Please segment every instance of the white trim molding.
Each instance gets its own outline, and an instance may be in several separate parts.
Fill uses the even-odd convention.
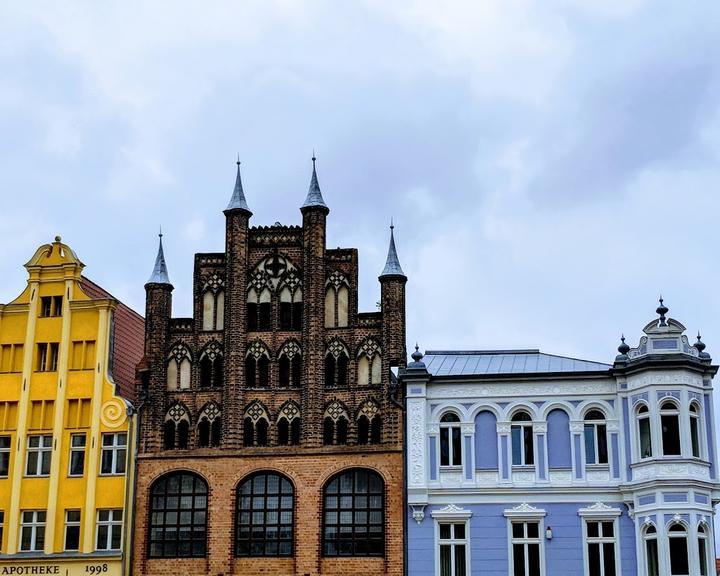
[[[503,513],[506,518],[544,518],[548,513],[543,509],[537,508],[525,502],[510,509],[505,509]]]
[[[612,507],[600,502],[598,502],[593,505],[578,510],[578,515],[582,517],[599,518],[607,518],[616,517],[622,515],[622,509]]]
[[[431,517],[438,520],[466,520],[472,516],[472,511],[456,506],[453,504],[449,504],[443,508],[431,511]]]

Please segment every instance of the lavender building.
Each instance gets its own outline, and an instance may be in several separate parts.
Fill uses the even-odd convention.
[[[612,365],[544,354],[536,350],[414,353],[412,362],[399,376],[407,393],[407,563],[409,576],[709,576],[714,570],[713,505],[720,500],[713,419],[712,380],[717,370],[700,339],[690,346],[683,324],[666,316],[668,311],[661,301],[657,318],[647,325],[636,349],[623,342]]]

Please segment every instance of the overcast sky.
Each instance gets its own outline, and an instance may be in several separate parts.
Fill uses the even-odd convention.
[[[25,286],[24,264],[39,245],[60,234],[86,264],[86,274],[136,310],[144,312],[144,288],[155,258],[158,226],[163,227],[176,316],[190,314],[193,254],[224,249],[224,210],[234,186],[236,154],[242,159],[243,181],[254,224],[299,224],[315,148],[320,183],[329,212],[328,245],[359,248],[362,310],[374,311],[387,247],[389,219],[394,216],[400,260],[408,277],[408,341],[427,349],[536,347],[554,353],[611,362],[623,330],[634,346],[663,293],[671,314],[694,332],[701,330],[709,352],[720,360],[720,303],[718,262],[720,191],[720,3],[630,0],[335,2],[309,2],[12,2],[0,4],[0,275],[0,301],[11,301]]]

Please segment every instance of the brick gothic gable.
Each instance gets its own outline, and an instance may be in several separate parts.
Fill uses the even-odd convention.
[[[137,373],[144,397],[139,454],[139,493],[162,473],[179,468],[196,470],[208,483],[212,496],[225,489],[225,512],[235,496],[225,474],[214,467],[215,462],[247,471],[283,468],[283,457],[300,476],[310,472],[318,478],[348,466],[367,466],[385,475],[386,488],[397,493],[387,500],[387,515],[386,552],[397,549],[397,558],[384,560],[382,573],[400,574],[402,569],[402,492],[402,411],[392,399],[391,366],[405,366],[405,276],[381,277],[381,311],[365,313],[358,312],[358,253],[356,249],[326,249],[326,221],[328,210],[323,206],[303,207],[303,226],[249,226],[250,212],[243,208],[226,210],[226,252],[195,254],[193,281],[193,318],[171,318],[172,285],[147,283],[145,357]],[[353,566],[377,569],[370,559],[323,560],[318,541],[319,524],[309,543],[312,552],[299,553],[305,544],[296,528],[294,568],[287,573],[330,574],[336,561],[338,574]],[[218,542],[209,541],[210,550],[222,549],[222,559],[209,552],[204,561],[207,572],[233,574],[235,570],[255,570],[248,560],[233,559],[232,529]],[[178,405],[185,407],[189,427],[185,444],[164,442],[169,410]],[[164,561],[147,559],[147,525],[139,526],[136,553],[138,574],[163,573]],[[338,428],[329,444],[326,432],[326,408],[333,403],[346,407],[345,432]],[[221,419],[219,445],[208,441],[208,422],[200,426],[208,406],[216,407],[213,417]],[[299,444],[289,441],[288,408],[300,421]],[[371,407],[380,432],[370,433],[360,418]],[[315,493],[306,500],[316,524],[321,494]],[[234,522],[231,515],[214,521],[227,524]],[[196,563],[186,569],[197,570],[197,560],[177,560]],[[291,483],[301,479],[287,472]],[[298,517],[305,503],[298,499]],[[360,363],[363,382],[357,382]]]

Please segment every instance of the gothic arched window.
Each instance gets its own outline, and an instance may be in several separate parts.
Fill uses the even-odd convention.
[[[246,407],[243,431],[244,431],[244,445],[248,447],[255,446],[268,446],[268,426],[269,418],[265,408],[257,401]]]
[[[271,293],[268,288],[262,288],[259,292],[252,288],[248,291],[247,306],[247,327],[248,331],[267,331],[272,330],[272,308]]]
[[[202,410],[199,416],[198,423],[198,447],[219,447],[221,440],[221,410],[215,402],[209,402]]]
[[[216,341],[211,341],[205,348],[201,355],[200,362],[200,387],[205,388],[220,387],[223,385],[224,373],[222,349]]]
[[[302,330],[303,312],[303,298],[302,289],[298,287],[293,291],[288,286],[284,286],[280,292],[280,313],[279,324],[280,330]]]
[[[665,401],[660,405],[660,410],[662,450],[663,455],[668,456],[679,456],[681,453],[680,428],[679,423],[679,407],[672,401]]]
[[[381,349],[378,343],[372,338],[365,339],[360,347],[357,358],[357,381],[358,385],[376,385],[381,383],[382,372]]]
[[[587,412],[584,419],[584,432],[586,459],[586,464],[608,464],[607,434],[606,429],[605,415],[599,410],[594,409]]]
[[[337,387],[338,388],[344,388],[348,386],[348,369],[349,357],[346,348],[339,339],[333,339],[327,346],[325,361],[325,386],[329,388]]]
[[[224,281],[221,275],[215,272],[205,279],[202,290],[202,330],[207,331],[222,330],[224,326]]]
[[[163,432],[163,445],[166,450],[175,449],[185,449],[188,447],[189,425],[190,424],[188,412],[184,406],[176,401],[168,410],[165,417]]]
[[[191,367],[192,365],[190,352],[186,346],[182,344],[177,344],[172,348],[167,361],[167,390],[184,390],[190,388],[191,376]]]
[[[330,478],[323,490],[323,555],[328,556],[382,556],[384,552],[384,483],[382,477],[373,470],[358,468],[341,472]]]
[[[278,433],[278,445],[298,445],[300,442],[300,427],[301,421],[299,408],[296,403],[289,401],[281,408],[277,423]]]
[[[255,340],[249,347],[246,356],[246,385],[250,388],[265,388],[269,387],[269,373],[270,363],[268,350],[262,342]]]
[[[198,475],[188,472],[174,472],[162,476],[154,482],[150,490],[149,539],[148,556],[152,558],[169,558],[202,557],[206,556],[208,493],[207,483]]]
[[[333,401],[327,408],[324,415],[324,423],[323,436],[324,444],[329,445],[335,444],[338,445],[343,445],[347,444],[348,428],[348,414],[346,409],[337,401]]]
[[[293,548],[294,516],[294,489],[288,478],[275,472],[256,472],[242,481],[237,488],[235,555],[240,557],[249,556],[291,556]]]
[[[278,363],[278,384],[280,388],[296,387],[300,387],[302,379],[302,354],[301,349],[298,343],[294,341],[290,341],[284,345],[279,354]]]
[[[365,403],[360,410],[357,420],[357,438],[358,444],[380,444],[382,440],[382,421],[378,406],[375,402],[371,400]]]
[[[325,311],[325,328],[348,327],[349,305],[349,285],[344,275],[334,270],[330,275],[326,282]]]

